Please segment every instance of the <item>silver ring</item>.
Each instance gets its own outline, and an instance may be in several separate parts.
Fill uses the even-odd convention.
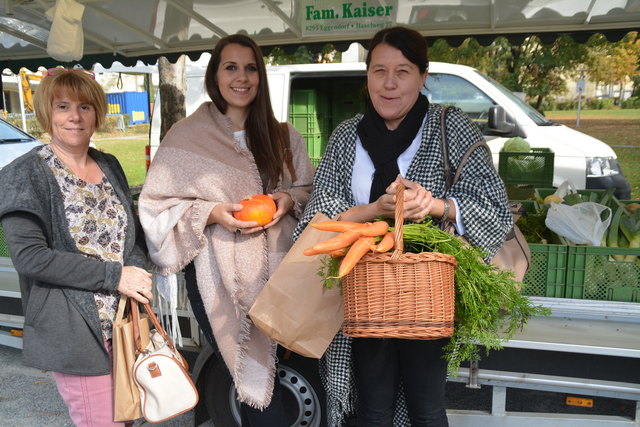
[[[241,231],[238,227],[235,231],[236,234],[241,234]]]

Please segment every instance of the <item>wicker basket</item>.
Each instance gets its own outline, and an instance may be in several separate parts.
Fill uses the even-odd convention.
[[[395,246],[393,252],[379,254],[369,253],[362,258],[350,273],[343,278],[344,321],[342,334],[353,337],[401,338],[414,339],[438,339],[453,336],[454,312],[454,272],[457,262],[454,256],[433,252],[411,253],[403,253],[403,239],[402,235],[403,217],[403,198],[401,189],[398,194],[395,215]]]

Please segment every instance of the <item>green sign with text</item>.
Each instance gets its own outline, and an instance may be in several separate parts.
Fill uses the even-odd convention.
[[[379,30],[394,25],[396,21],[398,1],[353,1],[307,0],[302,2],[301,18],[302,22],[301,26],[303,36],[324,34],[370,32]]]

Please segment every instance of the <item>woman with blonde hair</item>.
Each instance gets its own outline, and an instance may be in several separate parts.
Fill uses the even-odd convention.
[[[0,205],[0,216],[12,261],[19,275],[24,315],[23,364],[52,372],[59,392],[68,407],[70,417],[76,426],[116,426],[124,423],[114,423],[111,347],[112,327],[121,294],[143,303],[151,300],[151,274],[146,271],[147,259],[144,238],[133,204],[124,172],[115,157],[89,147],[91,136],[104,122],[107,109],[106,96],[90,71],[58,68],[49,70],[34,97],[35,116],[51,137],[50,144],[37,147],[0,170],[0,184],[4,190]]]

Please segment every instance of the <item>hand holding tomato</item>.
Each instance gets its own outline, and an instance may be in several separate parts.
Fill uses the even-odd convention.
[[[277,210],[277,206],[272,198],[266,195],[252,195],[254,196],[249,196],[239,202],[237,202],[243,206],[242,210],[234,212],[233,215],[236,219],[243,221],[255,221],[259,226],[263,226],[271,222]]]
[[[262,228],[266,229],[274,225],[285,215],[294,208],[294,202],[290,194],[285,192],[277,192],[270,196],[276,204],[277,208],[272,220]]]
[[[247,222],[239,220],[234,217],[234,213],[243,209],[243,205],[236,203],[221,203],[213,207],[208,216],[207,221],[207,225],[214,224],[219,224],[230,232],[235,232],[239,230],[246,234],[262,230],[262,227],[260,226],[254,221]]]
[[[207,225],[216,223],[222,226],[230,232],[239,232],[243,234],[249,234],[266,229],[276,224],[280,219],[283,216],[293,208],[294,203],[290,195],[284,192],[279,192],[272,195],[256,195],[248,197],[236,203],[221,203],[217,205],[210,211],[207,222]]]

